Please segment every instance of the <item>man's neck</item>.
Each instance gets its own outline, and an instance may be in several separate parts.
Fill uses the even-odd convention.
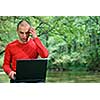
[[[29,37],[28,40],[24,42],[19,39],[18,41],[23,44],[27,43],[30,39]]]

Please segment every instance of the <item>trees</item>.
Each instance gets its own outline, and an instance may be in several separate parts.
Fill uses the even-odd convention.
[[[49,64],[49,68],[53,68],[63,70],[61,69],[72,70],[93,70],[98,71],[100,68],[100,48],[99,50],[100,44],[100,17],[98,16],[0,16],[0,51],[1,53],[4,49],[6,44],[11,41],[17,38],[16,30],[16,26],[18,22],[22,19],[27,19],[30,23],[31,21],[32,26],[34,26],[36,30],[38,35],[42,41],[47,47],[49,51],[49,57],[50,59]],[[1,59],[3,55],[0,55]]]

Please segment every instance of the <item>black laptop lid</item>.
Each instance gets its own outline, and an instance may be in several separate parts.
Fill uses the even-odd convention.
[[[45,82],[46,75],[47,65],[47,59],[30,59],[26,60],[27,59],[23,60],[17,60],[16,64],[17,62],[17,64],[16,68],[17,66],[16,71],[16,81],[23,82],[28,81],[39,82],[37,81]]]

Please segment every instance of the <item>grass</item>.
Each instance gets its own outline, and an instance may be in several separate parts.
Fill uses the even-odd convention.
[[[0,83],[9,83],[9,77],[7,75],[3,73],[4,74],[0,74]]]
[[[96,73],[84,72],[47,72],[46,83],[99,83],[100,81],[100,73]],[[9,79],[7,75],[5,74],[0,74],[0,83],[9,83]]]
[[[100,73],[96,73],[84,72],[48,72],[47,75],[47,82],[58,83],[99,83],[100,81]]]

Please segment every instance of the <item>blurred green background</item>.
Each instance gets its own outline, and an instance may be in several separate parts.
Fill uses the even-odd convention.
[[[99,76],[100,68],[100,16],[0,16],[0,67],[1,71],[0,78],[0,82],[9,82],[9,78],[8,77],[2,70],[2,68],[4,53],[5,46],[10,42],[18,38],[17,34],[16,33],[16,27],[19,21],[23,19],[24,19],[30,22],[33,27],[35,28],[38,35],[41,40],[46,47],[48,48],[49,52],[49,61],[48,65],[47,82],[100,82]]]

